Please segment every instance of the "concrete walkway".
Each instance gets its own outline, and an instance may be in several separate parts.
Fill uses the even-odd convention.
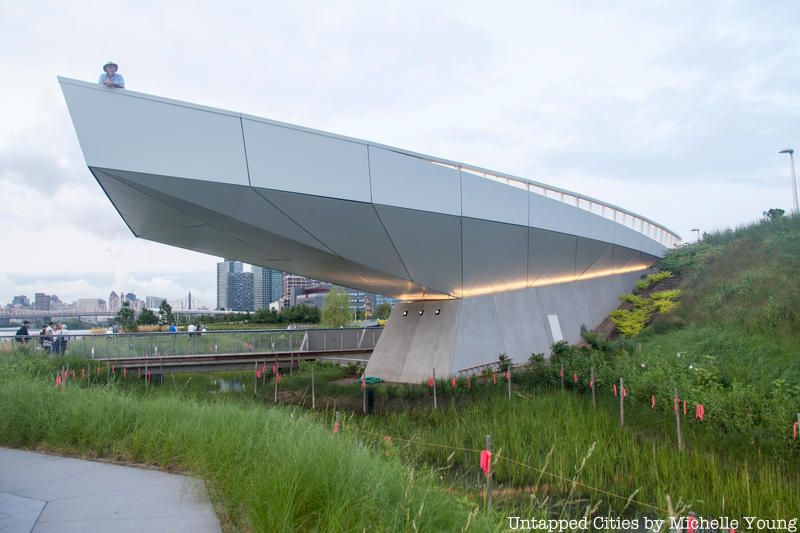
[[[202,481],[184,476],[155,471],[4,448],[0,448],[0,533],[33,532],[149,532],[220,532],[220,526]]]

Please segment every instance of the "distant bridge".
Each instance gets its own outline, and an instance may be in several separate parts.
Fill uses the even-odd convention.
[[[81,311],[73,309],[57,310],[40,310],[17,308],[0,308],[0,320],[25,319],[41,319],[94,317],[98,318],[103,317],[112,318],[116,316],[117,311]],[[195,309],[190,310],[182,309],[173,309],[173,315],[179,316],[221,315],[230,313],[234,311],[203,310]]]

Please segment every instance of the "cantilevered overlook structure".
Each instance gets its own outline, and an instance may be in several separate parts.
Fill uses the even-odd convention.
[[[679,237],[661,225],[619,207],[566,190],[456,162],[252,116],[64,78],[59,79],[87,165],[128,226],[137,237],[303,275],[341,285],[393,296],[403,300],[394,310],[367,367],[367,374],[393,381],[420,382],[436,370],[437,376],[454,375],[496,360],[502,352],[521,362],[533,352],[546,352],[554,340],[578,341],[581,326],[594,327],[617,305],[618,298],[668,248],[680,243]]]

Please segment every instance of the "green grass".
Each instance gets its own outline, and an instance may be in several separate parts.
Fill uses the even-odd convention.
[[[696,325],[731,326],[740,331],[767,339],[777,337],[792,339],[797,347],[800,342],[800,286],[797,282],[797,274],[800,270],[800,216],[792,216],[769,222],[759,223],[705,236],[702,241],[670,252],[658,265],[662,268],[682,275],[682,304],[677,314],[684,322]]]
[[[238,479],[257,494],[274,500],[273,489],[259,487],[275,479],[243,473],[262,460],[270,464],[286,454],[293,469],[319,469],[318,458],[347,453],[392,471],[375,470],[359,481],[342,480],[372,493],[399,473],[414,471],[417,483],[445,498],[434,505],[455,505],[459,512],[442,522],[430,522],[423,515],[416,523],[424,530],[459,530],[481,501],[482,479],[475,450],[482,449],[484,434],[491,434],[496,453],[497,515],[474,514],[473,523],[500,525],[499,513],[517,513],[523,516],[581,516],[588,508],[602,515],[665,516],[667,494],[676,508],[704,514],[787,516],[800,511],[799,447],[790,445],[770,450],[753,444],[745,431],[730,431],[712,421],[701,424],[688,417],[683,419],[687,451],[677,451],[673,416],[668,409],[651,410],[639,396],[632,393],[626,404],[626,430],[620,431],[616,399],[598,381],[598,406],[594,410],[585,389],[550,390],[556,379],[555,368],[516,371],[514,401],[508,402],[502,378],[497,385],[475,379],[469,392],[462,381],[456,391],[440,382],[440,398],[449,400],[454,407],[437,411],[429,408],[389,412],[370,417],[347,416],[344,444],[331,438],[333,409],[315,413],[288,407],[271,407],[273,387],[268,385],[252,396],[252,372],[168,376],[163,386],[145,386],[137,379],[86,389],[73,382],[62,395],[46,384],[62,360],[18,358],[7,360],[0,393],[0,410],[19,414],[0,422],[0,437],[6,445],[34,447],[38,445],[109,457],[119,457],[189,471],[209,481],[231,516],[234,530],[262,523],[266,531],[278,527],[278,517],[264,515],[304,505],[308,483],[316,483],[316,476],[339,476],[339,470],[302,474],[280,506],[266,509],[235,486]],[[359,386],[334,383],[351,372],[325,364],[316,369],[320,390],[332,398],[359,397]],[[280,386],[300,393],[309,385],[309,365],[286,379]],[[241,380],[246,386],[245,392],[220,394],[213,379]],[[430,392],[425,385],[405,386],[407,393],[430,405]],[[332,522],[331,531],[357,529],[362,522],[351,523],[328,517],[318,519]],[[412,528],[398,517],[390,518],[376,529]],[[334,494],[314,492],[314,506],[325,509]],[[299,516],[286,517],[286,529],[312,527]],[[229,472],[225,455],[239,455],[244,464]],[[297,476],[278,464],[272,474]],[[381,384],[391,397],[397,385]],[[342,491],[342,487],[327,484],[324,491]],[[86,362],[71,359],[70,365],[76,369]],[[369,505],[379,506],[395,505],[382,500]],[[394,437],[390,448],[384,442],[385,435]]]
[[[48,449],[150,464],[166,469],[183,471],[206,479],[219,502],[227,511],[226,529],[262,531],[456,531],[467,527],[483,531],[500,520],[477,514],[477,505],[441,490],[427,469],[415,470],[359,447],[351,434],[337,440],[326,425],[297,409],[269,408],[226,401],[200,402],[170,393],[143,395],[108,387],[85,389],[68,385],[63,392],[39,380],[4,378],[0,387],[0,442],[5,446]]]
[[[748,513],[764,516],[796,516],[800,509],[800,483],[797,456],[775,456],[753,448],[746,442],[721,442],[717,431],[683,419],[687,451],[679,452],[676,445],[674,419],[633,400],[626,407],[626,430],[620,431],[617,403],[614,398],[601,397],[597,409],[592,409],[590,397],[572,392],[517,396],[510,403],[501,391],[490,399],[454,409],[388,413],[373,417],[352,419],[351,424],[361,430],[376,433],[371,442],[377,450],[386,449],[380,436],[391,435],[396,441],[391,451],[416,462],[435,465],[447,477],[473,488],[480,478],[477,452],[455,451],[451,448],[482,449],[485,434],[491,434],[496,453],[533,467],[529,468],[501,459],[496,462],[496,481],[505,486],[523,488],[542,499],[550,495],[551,514],[561,513],[565,496],[574,491],[568,505],[573,506],[576,499],[609,514],[654,515],[647,504],[666,509],[666,495],[677,505],[706,516],[719,513],[739,517]],[[580,482],[622,497],[610,496],[581,486],[573,487],[571,480],[576,477]],[[444,444],[445,448],[427,446],[421,443]],[[576,471],[593,448],[578,476]],[[409,444],[397,438],[413,440]]]

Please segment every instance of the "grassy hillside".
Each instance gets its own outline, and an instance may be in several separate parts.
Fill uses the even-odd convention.
[[[800,217],[783,217],[773,221],[753,224],[732,230],[705,235],[702,241],[670,252],[658,266],[682,275],[683,303],[678,314],[684,321],[695,325],[732,326],[748,334],[767,337],[790,339],[795,342],[800,338],[800,278]]]

